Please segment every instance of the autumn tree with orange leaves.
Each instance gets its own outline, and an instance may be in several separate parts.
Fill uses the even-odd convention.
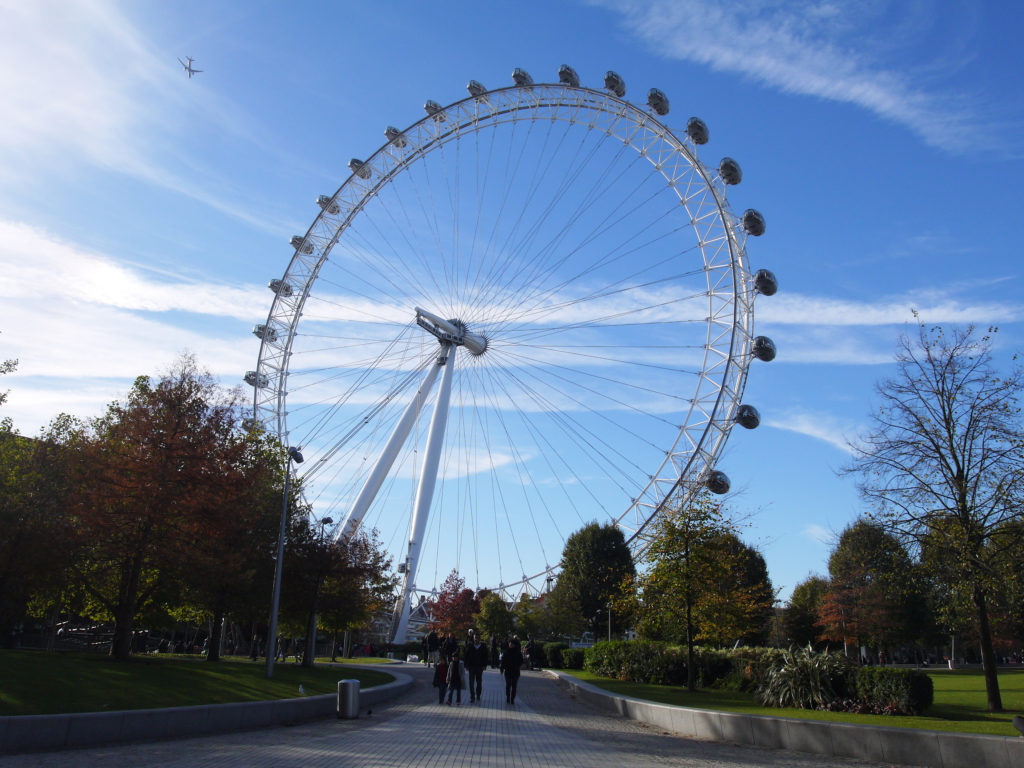
[[[239,396],[220,392],[209,374],[198,369],[193,358],[185,355],[158,381],[139,376],[124,402],[113,402],[75,448],[79,490],[74,506],[76,529],[83,547],[77,572],[96,613],[110,617],[115,625],[110,655],[118,659],[129,658],[134,621],[145,606],[161,597],[177,596],[183,569],[203,565],[202,545],[213,537],[222,539],[226,517],[239,514],[254,484],[253,470],[260,475],[266,471],[265,463],[251,462],[250,446],[238,426]]]

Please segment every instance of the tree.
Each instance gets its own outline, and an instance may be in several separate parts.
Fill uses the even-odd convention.
[[[720,504],[705,492],[668,512],[658,525],[645,558],[650,568],[636,580],[640,612],[637,630],[640,636],[687,644],[687,684],[691,690],[696,688],[694,646],[700,639],[720,644],[729,640],[735,640],[754,630],[763,619],[764,587],[745,580],[746,552],[736,545],[732,526],[725,518]],[[771,605],[771,588],[768,584],[767,597],[769,609]]]
[[[828,587],[828,582],[824,577],[814,575],[796,585],[782,619],[782,624],[790,646],[804,647],[817,644],[822,632],[819,616],[824,595]]]
[[[8,374],[16,370],[18,363],[18,359],[6,359],[1,361],[0,362],[0,375]],[[0,391],[0,406],[5,403],[8,396],[8,391]]]
[[[375,530],[366,531],[361,529],[354,536],[328,544],[331,555],[321,588],[319,609],[320,623],[333,634],[332,659],[335,652],[338,633],[365,628],[376,614],[390,610],[395,600],[395,591],[399,583],[397,575],[392,571],[392,561]]]
[[[834,640],[842,640],[845,648],[847,637],[858,637],[858,644],[880,649],[918,639],[924,628],[923,599],[914,565],[903,544],[880,526],[867,520],[858,520],[843,531],[829,559],[830,582],[823,598],[820,619],[824,629],[823,635]]]
[[[570,631],[582,626],[593,632],[596,638],[608,620],[608,607],[620,593],[623,582],[635,575],[635,567],[622,530],[613,524],[600,525],[592,522],[570,536],[564,547],[560,574],[550,597],[553,613],[569,626]],[[628,626],[630,617],[613,613],[612,618],[613,632],[619,633]]]
[[[245,446],[236,439],[239,394],[221,394],[209,373],[199,371],[192,357],[182,357],[171,372],[155,383],[148,377],[138,377],[125,403],[111,403],[106,414],[92,423],[90,434],[77,443],[77,491],[74,508],[83,549],[78,576],[93,604],[94,613],[114,620],[111,656],[124,660],[130,656],[133,624],[137,615],[164,590],[178,589],[172,574],[195,555],[196,545],[205,536],[208,514],[230,500],[236,491],[230,469]]]
[[[847,470],[860,474],[859,489],[873,510],[871,517],[909,541],[937,540],[952,557],[956,578],[968,589],[975,613],[986,682],[988,710],[1002,711],[989,616],[989,603],[996,589],[994,559],[1020,542],[1017,534],[996,542],[992,537],[996,531],[1019,518],[1024,485],[1024,434],[1018,402],[1024,381],[1020,368],[999,376],[993,365],[991,336],[977,337],[973,328],[946,333],[942,328],[919,325],[916,341],[901,337],[896,358],[897,374],[876,387],[882,406],[872,415],[870,432],[861,442],[851,445],[855,457]]]
[[[505,637],[512,633],[515,623],[515,617],[503,599],[495,593],[487,594],[481,601],[479,612],[472,617],[476,628],[486,638]]]
[[[480,606],[474,595],[473,591],[465,586],[465,581],[454,568],[443,584],[434,606],[433,612],[434,620],[434,628],[443,633],[458,633],[463,632],[472,626],[473,616],[480,610]]]

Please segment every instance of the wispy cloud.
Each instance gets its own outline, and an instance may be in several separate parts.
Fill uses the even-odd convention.
[[[832,532],[822,526],[816,524],[812,524],[803,529],[803,534],[819,544],[828,545],[832,544],[836,537]]]
[[[57,306],[70,302],[128,310],[159,312],[176,310],[250,321],[265,314],[268,301],[266,289],[253,285],[245,286],[219,285],[202,282],[160,279],[158,275],[139,268],[132,268],[109,257],[89,251],[32,226],[0,219],[0,298],[7,300],[55,302]]]
[[[5,167],[0,184],[11,189],[51,175],[50,170],[84,164],[131,176],[198,201],[261,230],[277,233],[291,230],[294,224],[272,210],[252,211],[255,200],[209,168],[192,160],[180,138],[198,123],[215,126],[218,133],[233,136],[255,151],[268,152],[272,145],[225,95],[207,90],[201,82],[185,80],[173,60],[165,61],[154,47],[110,2],[0,2],[0,97],[4,105],[4,118],[0,123],[0,163]]]
[[[855,424],[837,418],[833,415],[828,413],[815,413],[803,411],[790,411],[777,414],[763,422],[767,426],[801,434],[820,440],[845,453],[850,454],[850,449],[847,443],[847,435],[855,432],[856,428]]]
[[[967,150],[961,137],[970,134],[972,148],[1002,149],[1003,143],[972,101],[948,87],[931,87],[938,61],[949,69],[970,55],[960,53],[958,41],[953,41],[930,62],[924,62],[916,71],[893,58],[892,50],[908,52],[928,25],[928,18],[910,18],[915,14],[933,14],[931,6],[859,2],[839,3],[810,1],[783,3],[753,0],[715,4],[702,0],[592,0],[594,4],[620,12],[626,26],[661,55],[706,65],[715,70],[738,73],[750,79],[787,92],[853,104],[912,130],[930,145],[958,154]]]
[[[1019,305],[958,299],[953,296],[930,291],[909,293],[903,296],[886,298],[878,302],[863,302],[779,292],[777,297],[759,303],[757,309],[758,320],[768,323],[792,325],[860,326],[896,325],[914,321],[913,310],[926,323],[1006,323],[1019,321],[1024,315],[1024,309]]]
[[[0,298],[4,306],[0,359],[18,358],[18,371],[4,378],[12,393],[3,411],[22,429],[32,432],[62,410],[81,416],[95,415],[110,401],[123,395],[137,375],[165,370],[182,351],[194,351],[200,363],[233,385],[254,362],[259,343],[247,334],[247,325],[265,317],[269,291],[258,286],[217,284],[200,280],[184,281],[125,264],[23,224],[0,220]],[[211,330],[212,319],[218,318],[217,330]]]

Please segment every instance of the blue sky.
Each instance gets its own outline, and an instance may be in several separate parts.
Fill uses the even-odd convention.
[[[266,280],[281,276],[292,254],[288,238],[309,228],[318,194],[331,194],[348,177],[348,158],[368,156],[381,145],[384,125],[404,127],[420,119],[426,98],[445,104],[463,98],[470,77],[493,87],[510,84],[513,67],[526,68],[537,81],[555,82],[559,64],[572,64],[585,84],[600,89],[606,69],[620,72],[635,103],[653,85],[672,99],[668,126],[681,132],[688,116],[698,115],[711,127],[707,158],[734,157],[743,165],[744,182],[728,192],[734,209],[759,208],[768,220],[767,233],[747,247],[752,267],[773,269],[781,283],[779,295],[757,301],[755,328],[778,343],[777,361],[753,365],[744,400],[761,409],[761,429],[734,432],[721,462],[737,490],[729,505],[749,522],[746,538],[760,547],[783,598],[810,572],[824,572],[831,538],[864,510],[850,478],[835,474],[872,406],[874,382],[890,373],[895,342],[916,308],[927,323],[998,325],[997,353],[1003,362],[1022,347],[1021,221],[1024,96],[1020,19],[999,2],[559,2],[479,3],[21,2],[0,1],[0,294],[0,358],[19,358],[19,369],[1,383],[12,391],[3,411],[23,433],[33,434],[61,410],[87,418],[127,391],[135,375],[164,371],[181,351],[190,350],[228,386],[255,365],[259,342],[249,332],[271,306]],[[188,54],[204,72],[189,81],[175,60]]]

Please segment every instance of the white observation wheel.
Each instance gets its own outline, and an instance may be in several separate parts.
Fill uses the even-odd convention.
[[[274,295],[267,321],[253,330],[261,340],[257,369],[245,375],[255,392],[254,417],[286,445],[301,446],[307,460],[299,474],[316,515],[338,521],[333,535],[348,535],[359,527],[376,528],[406,580],[393,634],[403,642],[413,593],[432,591],[454,567],[470,584],[510,595],[541,590],[558,564],[566,537],[591,520],[619,524],[635,552],[643,551],[645,531],[667,500],[683,498],[702,485],[724,493],[729,481],[715,465],[733,425],[757,426],[757,410],[741,403],[749,362],[775,357],[772,341],[753,335],[753,297],[776,292],[772,273],[748,269],[745,240],[764,231],[764,218],[752,209],[737,217],[726,202],[726,185],[740,182],[740,166],[727,157],[711,168],[697,157],[708,127],[692,117],[678,137],[667,125],[668,100],[653,88],[644,107],[628,103],[621,78],[609,71],[603,91],[582,87],[571,68],[562,67],[559,84],[536,84],[519,69],[512,87],[490,90],[471,80],[469,97],[445,107],[428,100],[425,117],[405,130],[386,129],[386,143],[367,159],[349,162],[351,173],[334,195],[318,197],[320,211],[307,233],[292,238],[294,253],[282,278],[270,282]]]

